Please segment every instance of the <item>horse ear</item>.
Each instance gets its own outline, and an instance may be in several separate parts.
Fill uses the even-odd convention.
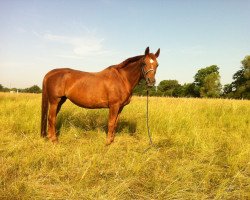
[[[145,55],[148,55],[150,50],[149,51],[149,47],[147,47],[145,51]]]
[[[160,47],[155,54],[155,55],[157,59],[160,53]]]

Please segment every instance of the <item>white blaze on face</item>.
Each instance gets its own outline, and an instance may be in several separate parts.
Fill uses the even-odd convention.
[[[150,59],[150,60],[151,65],[154,61],[153,59]]]

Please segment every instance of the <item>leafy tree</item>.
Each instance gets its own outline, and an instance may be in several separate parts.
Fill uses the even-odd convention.
[[[199,95],[199,93],[197,89],[196,88],[195,84],[193,83],[185,83],[182,87],[183,97],[198,97]]]
[[[232,92],[230,93],[229,94],[235,98],[243,98],[250,99],[250,56],[246,56],[242,61],[242,65],[241,69],[236,72],[233,76],[233,80],[235,80],[231,83],[232,87]]]
[[[10,90],[11,89],[4,87],[1,83],[0,86],[0,92],[9,92]]]
[[[160,82],[157,88],[158,91],[159,89],[159,93],[163,95],[164,96],[173,96],[178,94],[177,89],[177,88],[181,89],[180,88],[181,85],[180,85],[177,80],[164,80]],[[175,89],[175,93],[174,91]]]
[[[226,84],[225,86],[224,84],[223,91],[223,97],[229,98],[233,98],[233,88],[232,84]]]
[[[250,55],[248,56],[247,56],[243,59],[242,63],[244,70],[244,74],[243,74],[245,79],[245,83],[244,84],[245,88],[242,95],[243,98],[250,99]]]
[[[216,98],[214,97],[219,97],[221,92],[221,85],[220,80],[219,69],[216,65],[213,65],[208,67],[198,70],[198,71],[194,77],[194,93],[201,97],[211,97]]]
[[[244,70],[244,76],[248,82],[249,79],[250,81],[250,55],[248,56],[246,56],[241,63],[242,63]]]
[[[183,89],[184,89],[182,85],[178,84],[180,85],[178,86],[173,89],[172,96],[175,97],[183,97],[184,96],[184,92]]]

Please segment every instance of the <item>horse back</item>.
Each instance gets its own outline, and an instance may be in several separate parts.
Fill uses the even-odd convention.
[[[118,101],[125,101],[126,97],[126,93],[124,85],[119,77],[113,68],[108,68],[100,72],[93,73],[80,71],[67,68],[63,68],[59,69],[55,69],[51,71],[45,76],[44,81],[48,93],[52,100],[55,98],[59,98],[65,96],[75,104],[82,107],[91,108],[103,108],[107,107],[111,104],[119,103],[121,104],[123,103]]]

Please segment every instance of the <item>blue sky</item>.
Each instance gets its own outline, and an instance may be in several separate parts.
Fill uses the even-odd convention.
[[[9,87],[29,87],[35,84],[40,86],[44,75],[53,68],[68,67],[85,71],[99,71],[111,65],[119,63],[129,57],[142,54],[147,46],[154,52],[161,47],[161,53],[159,59],[159,66],[156,78],[158,83],[162,80],[175,79],[181,83],[192,82],[194,76],[198,69],[215,64],[220,68],[221,80],[223,84],[231,82],[233,73],[240,69],[241,63],[245,56],[250,54],[250,0],[212,0],[208,1],[176,0],[154,0],[128,0],[124,1],[114,0],[95,0],[91,1],[63,0],[0,0],[0,84]]]

